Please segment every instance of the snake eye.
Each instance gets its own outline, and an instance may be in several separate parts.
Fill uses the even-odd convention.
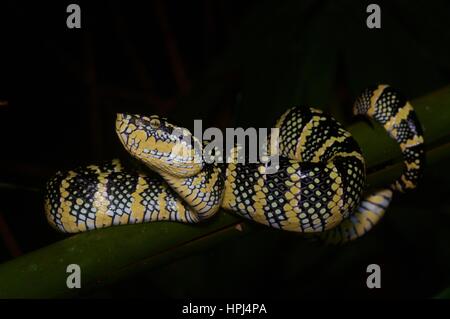
[[[155,129],[159,128],[160,126],[160,120],[155,118],[154,118],[150,120],[150,126]]]

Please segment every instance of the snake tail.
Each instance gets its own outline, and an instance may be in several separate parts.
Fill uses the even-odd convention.
[[[374,191],[365,197],[352,215],[335,228],[320,235],[321,239],[328,243],[335,244],[342,244],[360,237],[369,231],[380,221],[392,199],[394,192],[404,193],[417,187],[418,181],[422,178],[425,156],[423,132],[417,116],[410,102],[399,92],[388,85],[379,85],[367,89],[357,98],[353,110],[355,115],[363,115],[382,125],[389,135],[399,144],[403,158],[404,168],[400,177],[387,187]]]

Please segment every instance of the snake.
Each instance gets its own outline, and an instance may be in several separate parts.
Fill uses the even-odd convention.
[[[171,123],[165,118],[155,115],[150,116],[122,113],[117,114],[115,128],[119,140],[129,154],[151,172],[126,168],[119,159],[58,172],[46,183],[45,200],[45,214],[50,225],[62,233],[78,233],[113,226],[162,221],[168,221],[195,224],[211,218],[222,208],[245,218],[275,229],[300,233],[317,238],[331,244],[342,244],[363,236],[379,222],[391,202],[394,193],[402,193],[415,189],[423,174],[425,159],[423,131],[417,115],[411,103],[397,90],[385,83],[366,88],[354,102],[353,115],[362,115],[382,125],[390,137],[398,143],[402,154],[403,171],[400,176],[390,184],[366,193],[366,164],[360,147],[350,133],[333,117],[318,109],[307,107],[291,107],[280,116],[274,125],[278,130],[278,149],[279,161],[276,172],[266,174],[267,162],[244,163],[237,160],[238,146],[234,147],[225,163],[205,161],[203,151],[206,146],[186,129]]]

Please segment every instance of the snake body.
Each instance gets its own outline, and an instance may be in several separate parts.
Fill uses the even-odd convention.
[[[273,174],[264,174],[265,163],[241,163],[237,160],[235,147],[228,163],[206,163],[202,158],[200,142],[194,138],[188,130],[180,128],[157,116],[148,117],[137,115],[117,114],[116,131],[126,150],[158,175],[154,178],[142,172],[124,169],[119,160],[57,173],[46,185],[45,210],[48,222],[60,232],[75,233],[112,226],[157,221],[174,221],[188,223],[196,223],[211,217],[221,208],[232,211],[243,217],[274,228],[310,234],[331,243],[340,244],[364,235],[380,220],[391,201],[394,192],[403,192],[415,188],[421,176],[425,158],[422,129],[412,105],[398,92],[387,85],[378,85],[365,90],[354,104],[354,113],[364,115],[383,125],[390,136],[397,141],[403,154],[404,170],[401,176],[390,185],[362,197],[366,181],[365,162],[357,142],[333,117],[313,108],[290,108],[278,120],[275,125],[279,130],[279,169]],[[185,136],[191,137],[191,143],[185,143]]]

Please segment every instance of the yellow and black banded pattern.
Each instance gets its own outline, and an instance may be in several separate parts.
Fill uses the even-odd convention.
[[[416,114],[412,106],[403,95],[387,85],[380,85],[376,87],[366,89],[363,93],[357,100],[354,107],[354,113],[359,114],[366,115],[382,125],[388,133],[400,146],[404,158],[405,170],[399,179],[392,184],[392,189],[398,191],[403,192],[409,189],[414,189],[422,175],[423,169],[423,164],[425,159],[423,134],[422,129]]]
[[[365,181],[365,172],[364,161],[356,141],[332,117],[314,109],[291,108],[278,120],[280,151],[280,166],[276,174],[260,174],[263,164],[237,164],[232,163],[228,165],[224,200],[222,204],[224,208],[235,211],[242,216],[279,229],[309,233],[323,232],[336,226],[352,212],[361,197]]]
[[[192,137],[189,131],[179,128],[156,116],[149,117],[119,114],[116,123],[116,130],[120,140],[128,152],[158,174],[151,177],[139,172],[124,169],[118,160],[98,166],[93,165],[58,174],[48,182],[45,209],[50,224],[60,231],[73,233],[111,226],[164,220],[195,223],[213,216],[220,207],[233,211],[241,216],[273,228],[304,233],[320,238],[329,243],[340,244],[364,235],[381,219],[391,200],[394,191],[402,192],[415,188],[422,174],[424,162],[423,135],[416,115],[411,105],[396,91],[384,84],[366,90],[357,100],[354,107],[355,114],[364,114],[384,126],[389,135],[398,142],[404,156],[405,170],[399,179],[384,189],[377,190],[363,198],[366,178],[364,158],[358,145],[351,135],[333,117],[313,108],[291,108],[282,115],[275,125],[279,128],[279,169],[274,174],[264,174],[265,163],[238,163],[236,156],[237,145],[231,155],[231,161],[226,164],[207,164],[201,160],[201,144]]]
[[[124,169],[118,159],[98,165],[94,165],[65,172],[59,172],[47,185],[46,205],[47,217],[51,225],[62,232],[73,233],[107,227],[114,225],[120,225],[167,220],[191,223],[198,222],[197,214],[192,213],[191,209],[186,204],[161,178],[151,178],[146,175]]]

